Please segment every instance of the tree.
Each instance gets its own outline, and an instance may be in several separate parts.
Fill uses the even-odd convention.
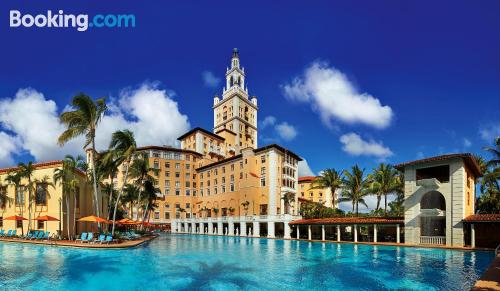
[[[480,189],[481,195],[477,200],[476,211],[479,213],[500,213],[500,187],[499,183],[500,177],[500,137],[497,137],[494,142],[495,147],[486,147],[483,149],[492,155],[492,159],[486,162],[481,156],[475,156],[475,158],[483,175],[480,181]]]
[[[146,206],[144,207],[143,224],[146,220],[147,217],[149,222],[149,216],[151,212],[155,210],[158,206],[156,202],[157,198],[156,194],[160,191],[158,188],[154,187],[154,182],[149,180],[147,180],[144,185],[143,190],[142,189],[144,199],[146,203]]]
[[[135,179],[135,183],[140,189],[139,195],[136,203],[137,207],[137,217],[139,217],[139,206],[141,199],[142,194],[145,190],[145,184],[150,182],[154,184],[157,180],[149,172],[154,172],[156,176],[160,170],[150,167],[148,156],[144,154],[140,154],[134,159],[130,167],[130,178]]]
[[[381,163],[378,167],[373,169],[373,173],[368,176],[368,178],[370,185],[370,191],[376,195],[377,199],[376,210],[380,208],[381,197],[384,196],[385,203],[384,210],[384,214],[387,215],[387,195],[392,193],[401,192],[401,185],[398,178],[398,171],[391,166],[387,164]]]
[[[8,203],[10,207],[10,203],[11,204],[13,200],[12,198],[8,196],[7,186],[2,184],[0,184],[0,209],[5,209]]]
[[[95,155],[96,151],[95,141],[96,131],[97,127],[107,108],[104,99],[99,99],[95,101],[90,97],[82,93],[81,94],[74,96],[71,105],[74,109],[74,110],[63,112],[60,116],[60,121],[68,127],[58,138],[58,144],[62,146],[74,138],[84,135],[85,137],[84,149],[90,145],[92,152],[91,156],[93,188],[94,193],[94,205],[97,216],[100,216],[100,212],[98,196],[98,182],[96,172],[96,159]]]
[[[116,222],[116,213],[121,196],[123,193],[125,186],[128,182],[128,178],[129,168],[131,161],[136,151],[137,147],[136,142],[134,136],[132,132],[128,130],[124,130],[122,131],[117,131],[113,133],[109,148],[111,152],[112,151],[116,154],[117,158],[123,165],[125,169],[122,185],[115,203],[113,214],[112,235],[114,235],[115,226]]]
[[[35,169],[33,162],[29,161],[26,165],[25,163],[20,163],[18,164],[17,173],[18,174],[20,179],[27,179],[28,181],[26,187],[28,191],[28,231],[32,230],[31,229],[32,204],[35,198],[36,186],[36,180],[35,182],[33,176]]]
[[[53,179],[55,184],[61,184],[63,196],[66,203],[67,215],[67,228],[68,238],[72,239],[71,238],[70,227],[70,197],[73,193],[73,235],[75,234],[76,228],[76,207],[77,195],[79,195],[78,190],[79,181],[75,176],[75,171],[85,171],[86,167],[86,164],[81,156],[74,157],[70,155],[66,155],[65,159],[63,161],[63,167],[55,169]]]
[[[322,189],[329,188],[332,194],[332,205],[336,205],[335,196],[337,189],[341,188],[343,182],[343,178],[342,171],[339,172],[332,168],[331,169],[327,169],[321,172],[320,176],[315,179],[311,185],[311,189]]]
[[[368,207],[364,199],[364,197],[370,194],[368,190],[369,184],[369,180],[364,177],[364,170],[360,169],[358,165],[356,165],[351,168],[351,172],[344,170],[343,188],[339,202],[352,201],[352,211],[356,213],[356,216],[358,216],[358,209],[360,203],[366,207]]]

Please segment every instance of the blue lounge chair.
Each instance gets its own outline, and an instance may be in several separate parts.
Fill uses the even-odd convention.
[[[105,240],[104,243],[108,244],[112,242],[113,242],[113,237],[111,235],[107,235]]]
[[[21,238],[26,239],[28,240],[32,238],[31,237],[33,236],[33,231],[29,231],[26,235]]]
[[[0,231],[0,237],[1,237],[5,236],[5,232],[2,228]]]
[[[82,239],[82,243],[86,242],[89,243],[93,241],[93,233],[88,233],[87,237],[84,241],[84,239]]]
[[[8,233],[4,236],[7,237],[11,237],[12,233],[12,230],[8,230]]]
[[[76,241],[81,241],[82,243],[82,241],[87,239],[87,235],[89,235],[85,232],[81,234],[81,237],[76,239]]]
[[[98,238],[92,242],[94,243],[98,243],[102,244],[105,240],[106,236],[104,234],[100,234]]]
[[[40,231],[36,230],[34,230],[32,236],[28,239],[32,240],[36,240],[38,237],[40,233]]]
[[[48,240],[49,238],[49,234],[50,234],[47,230],[47,232],[42,231],[39,233],[39,237],[38,235],[37,240]]]
[[[17,231],[18,230],[13,230],[11,234],[11,237],[16,237]]]

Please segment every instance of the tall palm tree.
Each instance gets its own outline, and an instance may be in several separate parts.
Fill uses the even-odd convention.
[[[385,215],[387,215],[387,195],[400,191],[401,186],[399,182],[398,176],[398,172],[393,166],[386,164],[382,163],[376,168],[374,168],[372,173],[367,177],[370,182],[370,191],[377,196],[376,210],[378,210],[380,206],[381,197],[384,196],[385,203],[384,210]]]
[[[112,235],[114,235],[116,215],[116,213],[120,199],[123,193],[125,186],[128,182],[129,166],[130,168],[131,161],[136,151],[137,147],[136,142],[134,136],[132,132],[128,130],[121,131],[117,131],[113,133],[109,148],[113,152],[117,155],[118,159],[124,167],[125,171],[123,179],[123,183],[116,199],[113,214]]]
[[[130,178],[135,179],[135,183],[140,189],[137,201],[137,217],[139,217],[139,206],[141,199],[142,194],[145,190],[145,183],[150,182],[154,184],[156,182],[156,178],[149,174],[152,172],[154,172],[156,176],[159,170],[154,168],[150,167],[149,160],[147,155],[141,154],[134,159],[130,167]],[[132,209],[131,210],[131,217],[133,216]]]
[[[85,137],[84,149],[90,145],[92,152],[91,156],[94,197],[94,205],[97,216],[100,216],[100,212],[98,196],[98,183],[95,166],[96,164],[95,158],[96,148],[95,143],[96,129],[105,112],[107,109],[104,99],[99,99],[95,101],[90,97],[82,93],[81,94],[74,96],[71,105],[75,110],[64,112],[60,115],[60,121],[68,127],[58,138],[58,144],[63,145],[69,141],[79,136],[84,135]]]
[[[144,212],[142,220],[144,223],[149,216],[150,212],[157,208],[158,206],[156,202],[157,198],[158,198],[156,194],[159,192],[159,188],[154,187],[154,182],[149,180],[147,180],[144,184],[143,193],[146,204],[144,208]]]
[[[35,169],[32,160],[26,164],[22,162],[18,164],[18,168],[16,170],[18,174],[21,179],[27,179],[28,183],[27,183],[26,187],[28,191],[28,231],[32,230],[31,229],[32,211],[32,204],[35,199],[36,191],[36,186],[38,181],[35,181],[33,176]]]
[[[494,142],[494,147],[485,147],[484,150],[489,152],[493,157],[492,159],[487,162],[487,166],[497,167],[500,166],[500,137],[497,137]]]
[[[311,189],[322,189],[329,188],[332,194],[332,204],[334,208],[337,201],[335,201],[335,194],[337,190],[341,188],[343,181],[343,176],[342,171],[337,171],[333,168],[327,169],[321,172],[320,176],[315,179],[312,184]]]
[[[351,172],[344,170],[343,188],[339,202],[352,201],[352,210],[357,216],[360,203],[366,207],[368,207],[364,199],[364,197],[370,194],[368,190],[369,184],[369,180],[364,177],[364,169],[360,169],[358,165],[356,165],[351,168]]]
[[[24,194],[21,188],[22,187],[21,182],[22,178],[20,174],[16,171],[12,171],[8,173],[6,179],[5,177],[5,182],[6,182],[14,186],[14,190],[15,196],[16,197],[18,192],[22,193],[23,197],[17,197],[22,201],[18,201],[22,212],[24,212],[24,203],[22,205],[21,202],[24,202],[24,198]],[[17,202],[17,198],[14,198],[16,204]],[[21,212],[20,214],[22,216]]]
[[[79,183],[74,173],[79,170],[84,171],[86,167],[86,164],[81,156],[74,157],[70,155],[66,155],[65,159],[63,161],[63,167],[55,169],[53,178],[54,184],[61,184],[64,198],[66,203],[67,215],[67,228],[68,238],[72,239],[71,238],[70,225],[70,199],[73,194],[73,201],[74,205],[73,210],[73,235],[75,234],[76,228],[75,229],[76,221],[76,209],[77,191]]]
[[[13,200],[12,198],[8,196],[7,185],[0,183],[0,209],[5,209],[8,203],[9,205],[11,204]]]

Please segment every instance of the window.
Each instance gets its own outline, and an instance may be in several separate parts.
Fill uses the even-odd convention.
[[[239,179],[243,179],[243,172],[240,172]]]
[[[218,194],[218,187],[214,187],[214,195]]]
[[[3,228],[3,217],[0,217],[0,228]]]
[[[266,182],[265,177],[264,175],[262,178],[261,176],[261,187],[265,187],[266,186]]]
[[[310,192],[310,197],[313,197],[313,192]]]
[[[47,184],[43,183],[41,183],[36,185],[36,194],[35,201],[36,205],[47,205]]]
[[[157,220],[159,219],[160,213],[159,212],[155,212],[154,215],[154,219]]]
[[[449,182],[450,170],[449,165],[445,165],[441,166],[432,167],[417,169],[416,172],[416,179],[418,180],[435,178],[436,179],[441,183],[445,183]]]
[[[185,166],[186,170],[189,170],[190,168],[190,164],[186,164]]]
[[[231,172],[234,172],[234,164],[231,164]]]
[[[180,204],[178,203],[177,204],[176,202],[175,207],[177,210],[180,208]]]
[[[154,169],[160,169],[159,162],[160,161],[156,160],[154,162]]]
[[[261,175],[265,175],[266,173],[266,168],[265,167],[261,167]]]
[[[170,187],[170,180],[165,180],[165,187],[168,188]]]
[[[185,173],[185,179],[190,179],[191,175],[189,173]]]
[[[25,201],[25,196],[24,194],[25,190],[25,186],[18,186],[20,187],[16,187],[16,191],[15,202],[16,205],[24,205]]]
[[[192,196],[196,196],[196,191],[197,190],[193,189],[192,194]]]
[[[234,185],[232,182],[230,185],[230,192],[233,192],[234,190]]]
[[[186,203],[185,209],[186,207],[186,209],[190,209],[190,203]]]
[[[222,170],[223,175],[225,172],[225,167],[223,165]]]
[[[176,172],[175,174],[175,178],[180,178],[180,172]]]
[[[7,195],[7,187],[5,186],[1,187],[0,188],[0,195],[2,195],[2,197],[6,197]],[[2,199],[2,201],[0,207],[1,208],[5,208],[6,206],[6,201],[7,203],[6,199]]]
[[[188,181],[185,182],[185,187],[190,187],[190,182]]]
[[[180,169],[181,167],[180,168],[180,163],[176,163],[175,166],[176,169]]]
[[[214,175],[218,175],[218,169],[214,169]]]
[[[168,212],[164,212],[164,219],[168,220],[169,218],[170,220],[170,213]]]
[[[240,169],[244,168],[243,167],[243,161],[240,161]]]
[[[221,192],[224,193],[226,192],[226,187],[224,183],[221,188]]]
[[[165,190],[165,195],[169,195],[170,193],[170,189],[168,188],[166,189]]]
[[[170,177],[170,171],[166,171],[165,174],[166,177]]]
[[[261,163],[265,163],[266,161],[266,157],[267,156],[263,155],[261,157]]]
[[[165,162],[165,168],[170,168],[170,163],[169,162]]]
[[[175,181],[175,186],[176,188],[180,188],[181,186],[181,185],[180,181]]]
[[[301,192],[301,197],[304,197],[304,192]]]
[[[22,228],[23,226],[23,221],[21,220],[17,220],[16,223],[16,227],[18,228]]]
[[[178,196],[180,196],[180,189],[176,189],[175,191],[175,195]]]
[[[170,208],[170,205],[167,203],[166,204],[165,202],[164,207],[168,209]]]
[[[186,189],[185,191],[185,195],[188,196],[190,196],[190,189]]]

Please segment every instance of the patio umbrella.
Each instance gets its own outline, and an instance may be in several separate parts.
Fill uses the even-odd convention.
[[[89,216],[78,219],[77,221],[82,222],[86,222],[103,223],[108,223],[110,222],[106,219],[98,217],[91,215],[93,216]]]
[[[34,220],[41,221],[46,221],[44,222],[51,221],[59,221],[59,219],[57,219],[57,218],[46,215],[45,216],[41,216],[34,219]],[[47,231],[47,224],[45,224],[45,231]]]
[[[11,216],[3,219],[6,220],[11,220],[16,221],[29,220],[21,216],[13,215],[15,216]],[[23,228],[23,224],[21,227],[22,231],[22,235],[24,235]]]

